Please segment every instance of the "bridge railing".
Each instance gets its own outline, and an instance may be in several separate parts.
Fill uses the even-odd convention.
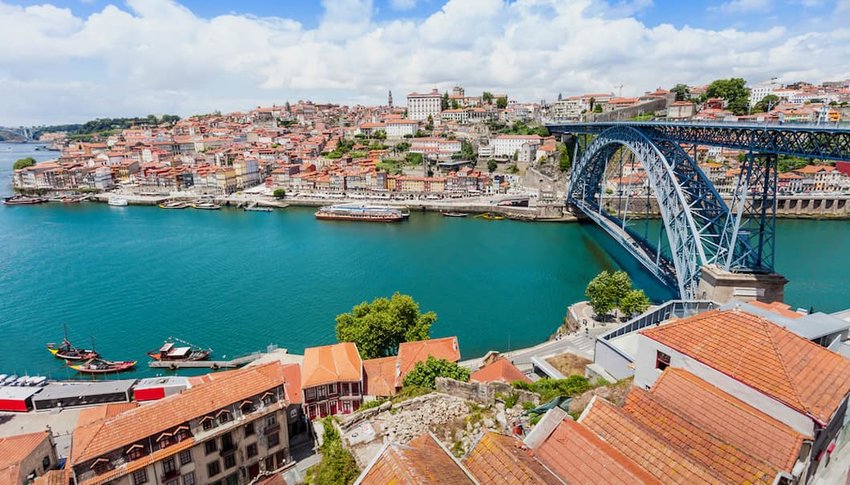
[[[677,125],[686,126],[716,126],[728,128],[762,128],[791,129],[795,128],[808,129],[821,129],[825,130],[838,129],[850,129],[850,122],[806,122],[802,121],[786,122],[765,121],[761,122],[724,120],[662,120],[640,121],[621,120],[615,121],[584,121],[551,119],[544,121],[544,125],[551,126],[564,125],[568,126],[597,125],[613,125],[611,124],[650,126]]]

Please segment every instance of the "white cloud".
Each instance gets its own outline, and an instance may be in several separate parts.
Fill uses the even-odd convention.
[[[171,0],[129,0],[125,7],[109,6],[83,19],[66,10],[48,5],[24,7],[0,4],[0,125],[83,121],[93,117],[165,113],[187,115],[214,110],[244,110],[261,104],[307,99],[352,103],[383,103],[390,88],[402,102],[404,93],[436,87],[443,91],[460,82],[471,93],[487,90],[507,93],[516,99],[532,100],[591,91],[611,92],[622,83],[625,96],[681,82],[702,83],[721,77],[740,76],[756,82],[781,74],[783,80],[844,78],[850,61],[850,26],[824,26],[822,30],[792,35],[780,27],[752,33],[733,29],[709,30],[663,25],[652,27],[617,11],[617,5],[646,5],[646,1],[612,2],[597,0],[449,0],[428,19],[376,22],[370,0],[324,0],[325,13],[314,29],[290,19],[227,15],[204,19]]]
[[[770,9],[771,5],[770,0],[730,0],[711,9],[726,14],[734,14],[760,12],[764,13]]]

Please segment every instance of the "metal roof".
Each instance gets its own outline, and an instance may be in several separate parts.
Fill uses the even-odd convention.
[[[0,400],[24,400],[39,392],[43,388],[35,387],[19,387],[4,386],[0,388]]]
[[[721,306],[721,310],[726,310],[738,307],[747,312],[753,314],[763,317],[795,333],[800,336],[810,340],[837,333],[847,330],[850,326],[850,322],[841,319],[834,316],[819,312],[807,315],[794,319],[788,318],[771,311],[741,302],[731,302]]]
[[[137,380],[107,380],[109,381],[89,382],[51,383],[46,386],[38,396],[36,400],[40,401],[58,399],[78,398],[86,396],[90,396],[119,393],[128,393]]]

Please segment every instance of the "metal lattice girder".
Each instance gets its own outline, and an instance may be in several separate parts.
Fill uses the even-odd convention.
[[[693,123],[671,122],[590,122],[547,125],[550,131],[555,134],[570,133],[582,133],[597,134],[615,126],[631,126],[675,142],[723,147],[756,152],[831,160],[850,160],[850,128],[844,127],[805,125],[763,125],[739,123]]]

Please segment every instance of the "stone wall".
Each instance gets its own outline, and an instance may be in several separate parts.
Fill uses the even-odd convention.
[[[438,377],[436,380],[436,391],[488,406],[493,405],[496,401],[497,395],[504,395],[517,394],[519,403],[531,402],[535,405],[539,405],[539,397],[534,393],[527,391],[515,389],[509,384],[498,382],[483,383],[477,382],[463,382],[448,378]]]

